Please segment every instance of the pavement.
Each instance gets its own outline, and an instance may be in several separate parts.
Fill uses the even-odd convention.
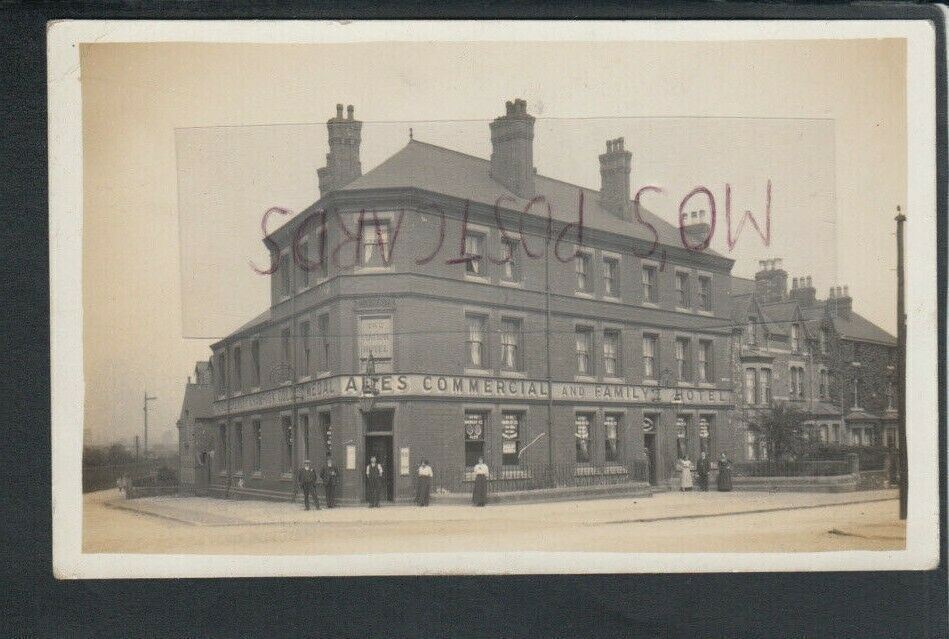
[[[658,493],[652,497],[490,505],[480,509],[469,505],[441,504],[423,508],[412,505],[386,504],[379,508],[353,507],[305,511],[300,503],[226,500],[194,497],[158,497],[126,500],[113,490],[84,495],[83,552],[239,554],[312,554],[491,551],[735,552],[810,552],[832,550],[887,550],[905,547],[905,526],[898,518],[897,492],[890,490],[830,494],[737,492],[727,493]]]

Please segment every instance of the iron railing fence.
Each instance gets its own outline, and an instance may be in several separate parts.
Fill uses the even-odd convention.
[[[823,477],[847,475],[854,472],[854,463],[849,459],[841,460],[768,460],[737,462],[733,464],[733,475],[742,477]]]
[[[522,463],[515,466],[505,466],[491,470],[488,479],[488,494],[546,489],[607,485],[642,482],[648,483],[648,463],[644,460],[634,460],[625,464],[615,463],[593,464],[561,464],[552,466],[542,463]],[[473,489],[474,475],[472,470],[463,468],[441,469],[435,468],[433,475],[432,493],[469,493]]]

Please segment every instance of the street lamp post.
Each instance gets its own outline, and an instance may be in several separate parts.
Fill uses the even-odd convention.
[[[143,407],[144,421],[144,442],[143,457],[148,458],[148,402],[151,401],[157,400],[157,397],[153,396],[149,396],[146,389],[144,393]]]

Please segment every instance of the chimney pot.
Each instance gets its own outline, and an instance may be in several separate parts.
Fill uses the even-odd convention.
[[[352,120],[354,116],[354,109],[353,105],[348,105],[347,108],[347,119]]]
[[[619,149],[617,150],[624,150],[624,139],[625,138],[621,137],[619,138],[618,139]]]
[[[340,119],[342,119],[343,113],[343,104],[339,103],[336,106],[336,117]]]
[[[361,141],[361,129],[362,123],[354,119],[354,109],[353,105],[348,105],[348,119],[343,119],[343,104],[339,103],[336,106],[336,117],[329,120],[327,124],[330,151],[326,156],[326,165],[318,170],[319,189],[322,195],[341,188],[361,176],[361,164],[359,158],[359,149]]]
[[[832,299],[833,297],[834,299],[834,288],[832,287],[829,288],[828,298]]]
[[[843,290],[844,297],[850,297],[849,294],[848,286],[846,285],[844,285]]]

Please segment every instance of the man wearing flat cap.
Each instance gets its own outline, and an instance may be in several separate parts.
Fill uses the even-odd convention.
[[[316,510],[320,509],[318,494],[316,490],[317,480],[317,474],[315,470],[312,466],[310,460],[305,460],[303,466],[298,472],[298,483],[304,495],[304,503],[306,511],[310,509],[309,501],[311,494]]]

